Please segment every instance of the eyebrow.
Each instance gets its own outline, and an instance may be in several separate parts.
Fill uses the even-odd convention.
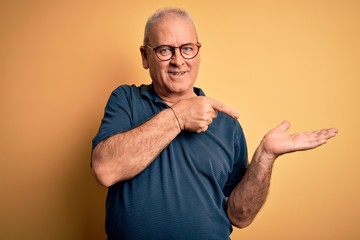
[[[174,46],[169,44],[161,44],[156,46],[155,48],[161,46],[166,46],[175,47],[175,48],[190,44],[196,44],[198,43],[189,42],[187,43],[185,43],[178,46]]]

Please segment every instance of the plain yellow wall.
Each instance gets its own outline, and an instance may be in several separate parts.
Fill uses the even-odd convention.
[[[111,91],[120,84],[149,83],[148,73],[142,69],[139,48],[141,44],[144,24],[148,16],[156,9],[163,6],[177,6],[185,8],[193,15],[203,47],[201,51],[202,63],[197,84],[211,97],[227,103],[237,109],[248,140],[251,154],[265,132],[286,118],[293,124],[290,132],[303,131],[336,126],[339,130],[338,136],[323,147],[310,152],[303,152],[281,157],[275,166],[270,193],[266,204],[252,225],[244,230],[233,230],[232,239],[290,239],[294,240],[315,239],[333,240],[344,239],[351,240],[360,239],[359,146],[360,35],[360,0],[252,1],[80,1],[31,1],[0,1],[0,177],[0,234],[2,239],[85,239],[104,239],[104,206],[106,189],[99,186],[93,178],[90,167],[91,141],[99,126],[105,104]]]

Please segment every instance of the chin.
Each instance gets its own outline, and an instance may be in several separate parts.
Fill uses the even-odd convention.
[[[181,83],[174,83],[169,86],[168,86],[170,91],[174,93],[182,93],[190,91],[194,90],[193,89],[193,84],[189,83],[179,82]]]

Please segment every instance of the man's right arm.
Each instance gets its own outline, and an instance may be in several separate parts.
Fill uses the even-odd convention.
[[[132,178],[145,169],[171,142],[182,130],[194,132],[205,132],[213,119],[217,117],[217,112],[220,111],[234,118],[238,118],[238,114],[225,104],[209,98],[202,96],[179,101],[172,106],[172,109],[165,109],[146,122],[139,126],[126,132],[120,133],[106,139],[99,143],[94,149],[92,155],[92,165],[94,173],[101,185],[110,186],[118,182]]]
[[[181,131],[175,116],[171,109],[166,109],[138,127],[122,133],[117,134],[102,141],[94,149],[92,155],[92,167],[95,175],[100,184],[106,186],[110,186],[118,182],[129,179],[135,176],[147,167],[161,152]]]

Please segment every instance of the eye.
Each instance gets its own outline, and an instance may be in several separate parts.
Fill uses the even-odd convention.
[[[158,48],[157,51],[158,53],[164,56],[171,54],[172,51],[171,47],[167,46],[162,46]]]
[[[182,46],[181,50],[183,54],[192,54],[195,50],[193,45],[191,44],[187,45]]]

